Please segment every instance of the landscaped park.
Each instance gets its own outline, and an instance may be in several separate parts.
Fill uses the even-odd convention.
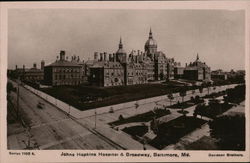
[[[182,91],[185,91],[199,88],[196,86],[186,86],[174,85],[172,81],[171,84],[145,84],[139,85],[121,86],[102,88],[82,85],[73,87],[74,86],[64,86],[49,88],[45,88],[39,89],[44,92],[71,105],[80,110],[86,110],[94,108],[112,105],[132,101],[163,95],[174,93]]]
[[[162,109],[157,109],[141,114],[135,115],[131,117],[124,118],[120,115],[119,120],[109,123],[112,128],[117,129],[122,126],[122,131],[132,136],[136,140],[142,143],[146,143],[158,149],[164,149],[166,146],[177,143],[182,137],[202,127],[202,125],[209,123],[210,124],[214,124],[213,121],[218,119],[217,117],[240,103],[245,100],[245,85],[240,85],[222,92],[212,93],[203,97],[203,98],[196,97],[182,103],[182,102],[177,103]],[[174,110],[178,110],[179,116],[169,121],[162,121],[158,119],[162,117],[170,115]],[[187,116],[189,108],[191,108],[194,107],[192,114]],[[215,124],[210,128],[216,133],[214,130],[216,130]],[[204,99],[209,99],[207,105],[204,101]],[[238,138],[232,136],[234,140],[239,140],[239,136]],[[150,138],[148,136],[151,131]],[[221,124],[215,123],[219,126]],[[240,129],[245,128],[241,126]],[[123,127],[127,125],[129,127]],[[244,137],[243,134],[240,135]],[[220,144],[218,140],[218,145]],[[213,136],[216,137],[216,134]],[[243,133],[245,132],[239,131]]]

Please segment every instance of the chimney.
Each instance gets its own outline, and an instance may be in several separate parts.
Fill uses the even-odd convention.
[[[94,52],[94,60],[97,61],[98,61],[98,52]]]
[[[107,57],[107,53],[105,51],[104,53],[104,61],[106,61]]]
[[[16,64],[16,67],[15,65],[17,71],[18,67]]]
[[[37,69],[35,68],[37,68],[36,63],[33,63],[33,68]]]
[[[80,61],[80,57],[78,55],[77,60],[78,63]]]
[[[44,70],[45,62],[43,59],[41,62],[41,70]]]
[[[186,62],[186,66],[187,68],[187,64]]]
[[[60,53],[60,60],[63,61],[65,60],[65,51],[61,50]]]
[[[116,56],[114,52],[113,55],[113,61],[116,62]]]
[[[112,59],[112,54],[109,54],[109,60],[111,63]]]
[[[25,71],[25,65],[23,65],[23,71]]]
[[[100,61],[103,61],[103,53],[100,53]]]

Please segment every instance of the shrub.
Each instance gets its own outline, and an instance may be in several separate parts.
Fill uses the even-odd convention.
[[[120,122],[121,121],[125,119],[124,118],[121,114],[119,117]]]

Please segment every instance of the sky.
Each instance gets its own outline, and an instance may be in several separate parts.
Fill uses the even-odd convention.
[[[36,62],[39,68],[41,60],[45,60],[46,65],[54,62],[59,54],[60,50],[65,50],[67,56],[76,55],[85,60],[93,59],[94,52],[102,52],[113,53],[117,51],[120,37],[122,37],[123,45],[126,52],[129,53],[133,50],[144,50],[144,45],[148,37],[150,27],[152,28],[153,38],[157,41],[158,47],[158,51],[163,51],[167,57],[174,58],[176,62],[181,62],[182,66],[195,60],[198,52],[201,61],[205,62],[212,70],[221,69],[228,71],[232,69],[238,70],[244,69],[245,47],[245,14],[243,10],[172,10],[168,9],[160,10],[154,10],[100,9],[10,9],[8,12],[8,68],[15,68],[15,64],[22,68],[23,63],[26,67],[31,67]]]

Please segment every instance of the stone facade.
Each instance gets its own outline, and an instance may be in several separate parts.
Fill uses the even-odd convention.
[[[37,68],[37,64],[35,63],[34,63],[32,68],[25,68],[25,65],[23,65],[23,68],[18,68],[16,64],[16,68],[13,73],[14,73],[14,77],[17,78],[18,78],[23,81],[33,82],[33,83],[42,81],[44,78],[44,68],[45,62],[43,61],[41,61],[41,69]]]
[[[198,53],[197,56],[196,60],[185,67],[184,71],[183,78],[189,80],[194,80],[199,81],[210,82],[211,80],[211,72],[210,67],[207,66],[205,62],[201,62],[199,58],[199,57]]]
[[[65,59],[65,51],[61,51],[60,54],[60,59],[49,65],[45,66],[44,71],[44,80],[47,85],[57,86],[66,85],[77,85],[81,84],[82,80],[82,71],[81,73],[82,67],[78,63],[72,62],[69,61]]]
[[[123,47],[121,38],[118,46],[118,50],[115,53],[107,55],[107,52],[101,53],[94,52],[94,60],[87,63],[92,63],[87,66],[89,69],[89,80],[92,85],[103,86],[105,87],[108,86],[129,85],[142,84],[148,83],[148,81],[160,80],[173,79],[174,77],[174,68],[175,62],[173,58],[167,58],[165,54],[161,51],[157,51],[157,43],[153,38],[153,34],[150,28],[149,37],[145,44],[144,48],[144,52],[137,50],[138,51],[132,50],[128,56]],[[109,76],[105,75],[109,73]]]

